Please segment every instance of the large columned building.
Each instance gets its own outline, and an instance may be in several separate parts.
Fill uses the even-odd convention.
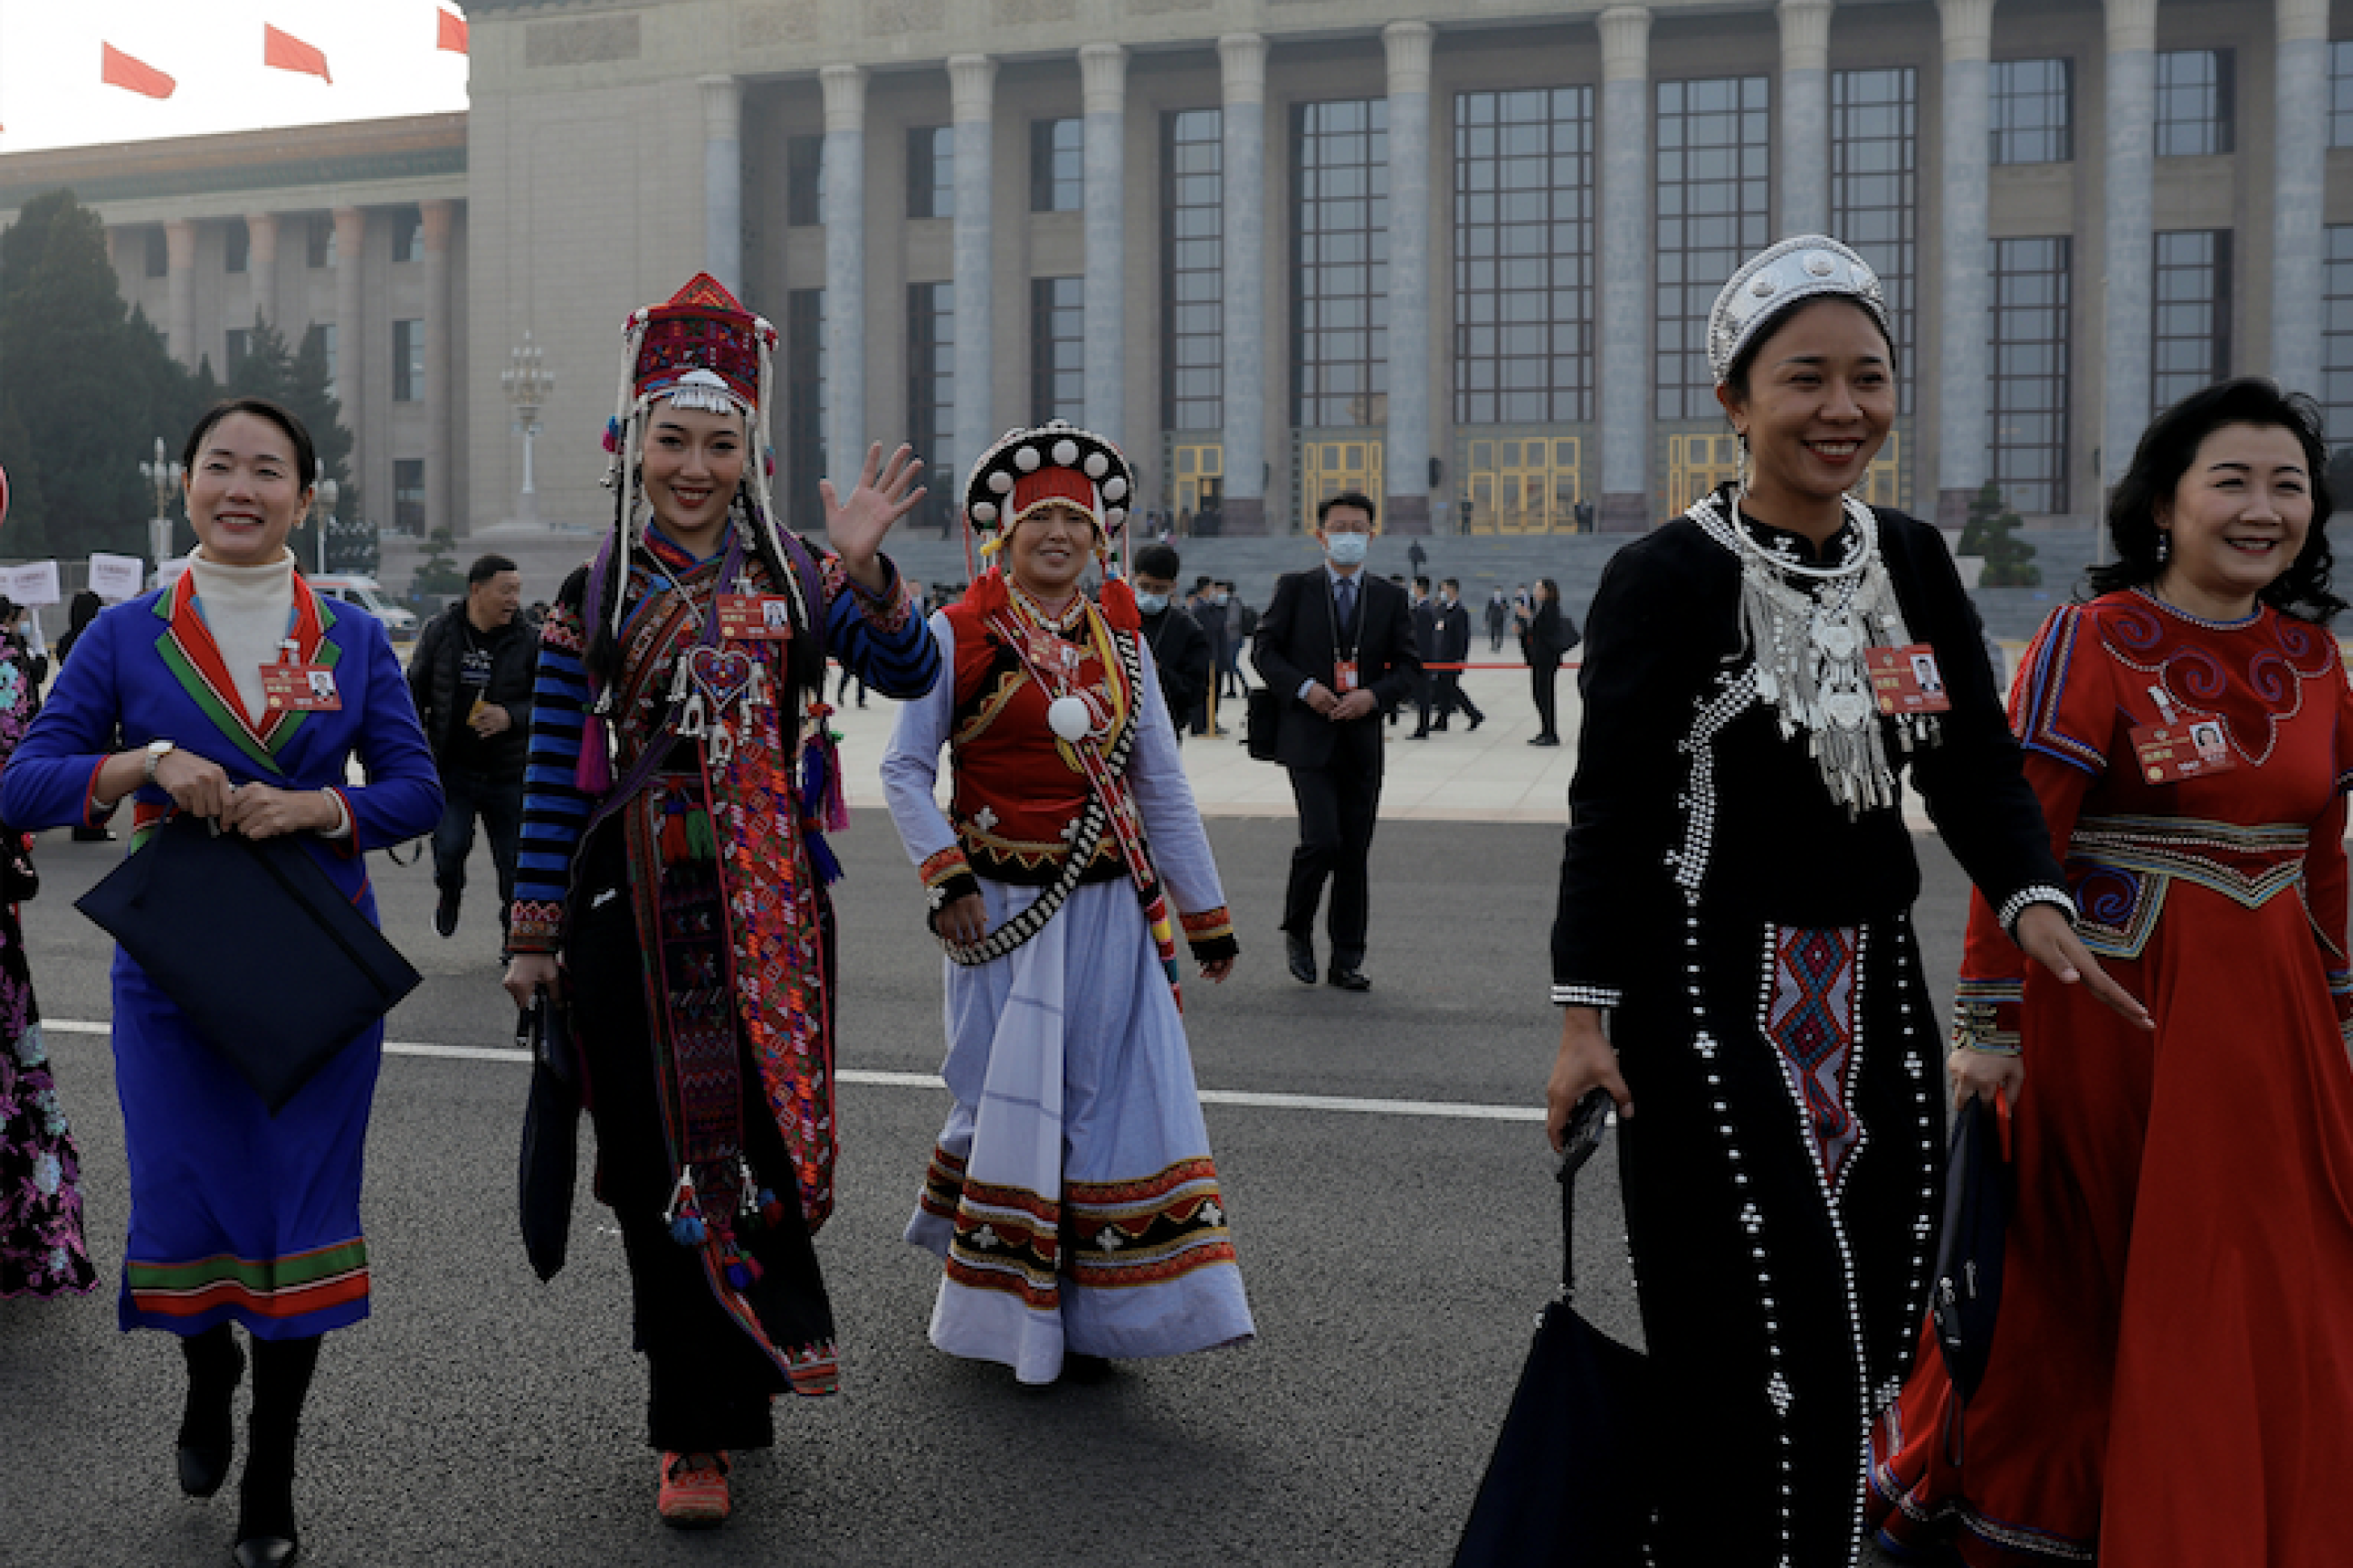
[[[376,173],[358,153],[371,134],[422,135],[440,120],[292,133],[358,161],[263,189],[216,173],[100,196],[126,284],[175,335],[227,332],[264,288],[228,277],[227,247],[262,257],[275,309],[354,344],[360,442],[378,497],[421,478],[427,515],[478,530],[514,515],[523,458],[497,376],[528,332],[555,375],[537,459],[540,515],[592,528],[607,516],[596,437],[611,409],[624,315],[708,268],[781,331],[773,438],[795,525],[818,529],[817,479],[849,479],[867,442],[909,440],[952,477],[1009,425],[1060,416],[1118,437],[1139,462],[1142,506],[1237,534],[1287,531],[1341,488],[1378,497],[1392,529],[1514,532],[1643,529],[1730,473],[1734,455],[1701,350],[1712,295],[1741,257],[1781,234],[1823,228],[1853,243],[1885,276],[1894,306],[1903,414],[1869,481],[1872,498],[1952,521],[1988,479],[2031,521],[2087,523],[2154,408],[2222,374],[2264,372],[2322,397],[2337,439],[2353,441],[2353,0],[1674,0],[1576,8],[1506,0],[471,0],[471,106],[446,166]],[[0,216],[26,183],[28,156],[0,159]],[[421,354],[421,409],[390,377]]]

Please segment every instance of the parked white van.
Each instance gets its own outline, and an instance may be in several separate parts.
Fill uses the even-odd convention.
[[[390,602],[382,585],[370,576],[351,574],[306,575],[305,580],[320,594],[375,616],[394,638],[403,639],[414,637],[418,629],[418,619],[411,610]],[[186,558],[181,557],[164,562],[151,576],[150,588],[174,584],[187,568]]]

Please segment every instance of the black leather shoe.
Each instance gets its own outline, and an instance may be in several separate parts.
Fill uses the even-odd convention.
[[[175,1455],[178,1484],[185,1495],[194,1499],[207,1499],[216,1494],[224,1483],[234,1455],[230,1447],[183,1443],[177,1447]]]
[[[299,1555],[299,1543],[295,1539],[277,1536],[259,1536],[237,1542],[233,1548],[232,1560],[237,1568],[290,1568]]]
[[[1361,971],[1354,967],[1343,967],[1335,964],[1328,973],[1327,982],[1332,986],[1352,992],[1365,992],[1370,990],[1372,983]]]
[[[1468,731],[1474,731],[1483,723],[1484,718],[1483,712],[1470,717],[1468,722]]]
[[[1538,735],[1530,739],[1527,743],[1534,746],[1553,747],[1560,744],[1558,737],[1552,735]]]
[[[1419,741],[1427,739],[1430,731],[1424,730],[1418,730],[1408,734],[1404,738],[1409,740]]]
[[[1309,938],[1285,933],[1287,963],[1290,973],[1301,983],[1312,985],[1316,983],[1317,975],[1313,942]]]

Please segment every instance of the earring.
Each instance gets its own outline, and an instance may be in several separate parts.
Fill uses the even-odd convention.
[[[1751,454],[1746,432],[1736,432],[1737,450],[1735,500],[1736,507],[1744,501],[1750,486]]]
[[[2168,562],[2170,552],[2170,538],[2168,530],[2159,530],[2157,534],[2156,548],[2156,561],[2161,566]]]

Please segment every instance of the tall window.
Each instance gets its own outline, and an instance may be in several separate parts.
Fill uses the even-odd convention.
[[[1039,423],[1058,418],[1080,424],[1083,418],[1083,279],[1076,277],[1036,278],[1031,280],[1032,418]]]
[[[1894,343],[1915,344],[1917,103],[1916,71],[1907,68],[1833,72],[1831,82],[1831,229],[1871,264],[1885,289]],[[1898,353],[1897,365],[1905,385],[1915,356]]]
[[[1591,418],[1593,287],[1593,90],[1588,86],[1459,93],[1455,98],[1455,419],[1463,426],[1580,422]]]
[[[400,208],[393,214],[392,233],[392,260],[396,263],[410,263],[421,260],[424,253],[424,228],[421,210],[414,206]]]
[[[327,396],[339,399],[337,329],[333,323],[313,323],[306,330],[306,344],[314,339],[317,342],[325,371]]]
[[[1221,427],[1223,326],[1221,110],[1198,109],[1171,112],[1165,118],[1163,175],[1163,426],[1169,430],[1217,430]]]
[[[251,329],[233,328],[227,331],[223,361],[224,376],[233,382],[243,363],[250,353]]]
[[[819,531],[825,527],[819,481],[826,477],[827,453],[824,437],[828,394],[827,366],[824,344],[826,291],[822,289],[790,289],[786,299],[786,359],[788,392],[786,440],[789,489],[786,499],[789,525],[800,531]]]
[[[2353,225],[2327,226],[2323,230],[2322,356],[2319,397],[2324,412],[2327,438],[2332,448],[2353,441]]]
[[[1997,165],[2072,162],[2073,61],[2064,58],[1993,62],[1990,72],[1991,163]]]
[[[1030,211],[1042,213],[1081,210],[1083,199],[1083,121],[1075,118],[1030,121]]]
[[[812,226],[823,223],[823,135],[798,135],[786,138],[786,220],[788,226]]]
[[[144,274],[150,279],[165,277],[169,271],[169,247],[165,230],[160,226],[151,226],[146,231],[144,263]]]
[[[2337,40],[2329,43],[2329,108],[2327,145],[2332,148],[2353,147],[2353,41]]]
[[[1303,427],[1360,427],[1382,425],[1386,418],[1388,206],[1386,99],[1294,105],[1293,128],[1298,211],[1293,237],[1293,423]]]
[[[2153,369],[2152,399],[2159,409],[2227,375],[2231,360],[2232,234],[2229,230],[2162,231],[2155,235]]]
[[[911,128],[907,133],[907,216],[911,218],[943,218],[954,216],[954,130],[950,126]]]
[[[393,322],[393,400],[396,403],[422,402],[425,396],[425,376],[423,323],[417,320],[397,320]]]
[[[309,267],[314,268],[334,268],[338,259],[338,248],[334,222],[331,214],[311,214],[309,219],[306,235],[306,260]]]
[[[1989,472],[2011,508],[2025,513],[2058,513],[2067,510],[2071,279],[2071,240],[2063,237],[1994,240],[1992,246],[1994,297],[1990,315]]]
[[[2155,153],[2160,156],[2230,153],[2233,149],[2232,52],[2226,50],[2160,51],[2156,58]]]
[[[908,441],[934,476],[954,473],[954,286],[951,281],[911,284],[907,290],[907,331]],[[934,482],[920,510],[925,520],[943,524],[953,519],[952,485]]]
[[[1656,85],[1657,124],[1656,227],[1656,416],[1666,419],[1713,418],[1719,414],[1705,352],[1706,320],[1725,278],[1770,238],[1770,166],[1769,79],[1761,76],[1662,82]]]
[[[224,270],[230,274],[245,273],[248,268],[250,237],[247,225],[241,221],[232,221],[224,227],[225,247]]]
[[[414,536],[423,536],[427,529],[427,520],[425,462],[420,459],[396,459],[394,463],[394,521],[396,530]]]

